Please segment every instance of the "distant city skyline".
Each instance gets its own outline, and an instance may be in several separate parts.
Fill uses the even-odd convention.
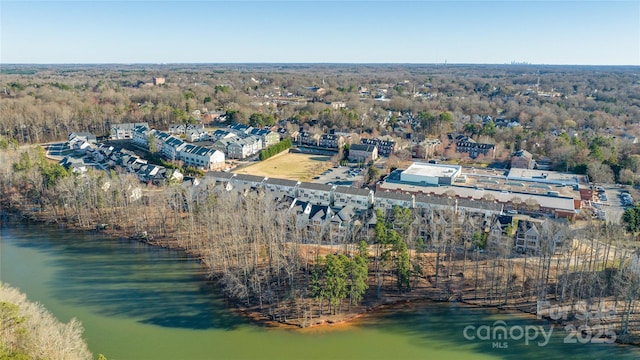
[[[640,1],[414,1],[402,2],[380,1],[202,1],[187,2],[167,1],[67,1],[23,1],[1,0],[0,5],[0,63],[68,64],[101,63],[424,63],[504,64],[514,62],[557,65],[640,65]]]

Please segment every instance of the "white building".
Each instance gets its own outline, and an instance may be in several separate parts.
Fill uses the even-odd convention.
[[[424,185],[451,185],[454,181],[461,173],[461,166],[455,165],[434,164],[415,162],[408,168],[401,173],[400,177],[401,181]]]
[[[370,190],[344,186],[337,186],[334,191],[334,206],[339,207],[351,206],[354,209],[360,209],[364,210],[370,208],[373,204],[373,191]]]
[[[202,128],[199,128],[196,127],[192,128],[188,128],[185,132],[186,136],[186,140],[190,142],[205,141],[210,140],[210,137],[207,131]]]
[[[299,181],[283,179],[273,178],[268,178],[263,182],[265,190],[269,192],[274,194],[278,193],[292,197],[295,197],[297,188],[300,183]]]
[[[169,136],[169,137],[165,139],[162,143],[161,152],[166,159],[175,160],[179,159],[178,153],[183,149],[186,144],[185,142],[173,136]]]
[[[139,123],[130,123],[112,124],[110,130],[110,140],[116,140],[133,139],[133,133],[136,127],[142,126],[148,129],[149,127],[147,122],[143,122]]]
[[[225,162],[225,154],[217,150],[189,144],[185,144],[178,153],[178,158],[183,161],[185,165],[199,168],[203,168],[207,170],[211,170],[223,167]]]
[[[398,206],[402,208],[413,208],[415,207],[413,195],[399,192],[382,191],[378,191],[375,195],[375,199],[374,206],[375,209],[391,209],[395,206]]]
[[[253,136],[248,136],[248,137],[240,139],[235,140],[230,142],[227,147],[227,157],[234,159],[243,159],[250,156],[258,153],[262,148],[262,141],[260,138]]]
[[[298,187],[298,198],[303,201],[318,205],[324,205],[328,206],[332,204],[333,193],[335,186],[330,185],[313,183],[309,183],[303,182]]]

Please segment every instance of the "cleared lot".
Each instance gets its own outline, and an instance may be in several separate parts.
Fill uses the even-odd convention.
[[[237,171],[232,171],[236,173],[286,179],[305,181],[309,181],[313,178],[332,166],[329,156],[293,153],[279,155],[264,161],[257,162],[242,169]]]

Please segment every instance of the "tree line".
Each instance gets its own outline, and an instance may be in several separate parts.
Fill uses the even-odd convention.
[[[259,160],[265,160],[271,157],[291,148],[292,142],[290,138],[287,138],[271,146],[260,151],[259,156]]]

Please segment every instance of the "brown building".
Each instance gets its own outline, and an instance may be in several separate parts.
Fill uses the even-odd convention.
[[[520,150],[515,152],[511,159],[511,168],[533,169],[535,165],[532,154],[525,150]]]
[[[476,158],[480,155],[493,159],[495,156],[495,144],[490,144],[478,143],[468,140],[462,140],[456,142],[456,152],[466,154],[472,159]]]
[[[348,157],[349,161],[358,162],[366,162],[378,159],[378,149],[376,145],[353,144],[350,148]]]

